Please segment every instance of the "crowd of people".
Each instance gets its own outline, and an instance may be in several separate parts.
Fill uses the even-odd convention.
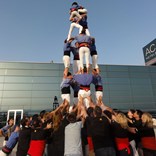
[[[14,125],[13,119],[9,119],[8,123],[5,127],[1,128],[1,134],[5,137],[3,147],[0,152],[0,156],[11,156],[11,152],[17,143],[17,148],[16,155],[19,156],[156,156],[156,124],[154,124],[154,120],[151,114],[147,112],[143,112],[140,110],[132,110],[132,109],[127,112],[123,112],[119,110],[114,110],[109,107],[104,105],[102,101],[98,104],[93,103],[91,97],[88,98],[89,102],[89,106],[87,109],[83,102],[83,96],[78,101],[78,103],[71,108],[69,103],[66,99],[58,108],[50,112],[43,111],[38,114],[36,114],[31,117],[24,117],[21,121],[21,127],[18,125]]]
[[[50,112],[42,111],[38,114],[36,114],[31,117],[23,117],[19,125],[14,124],[14,119],[9,119],[7,125],[0,129],[0,135],[4,137],[4,141],[2,149],[0,152],[0,156],[11,156],[15,146],[17,146],[16,156],[156,156],[156,126],[155,121],[150,113],[131,109],[127,112],[123,112],[109,107],[103,103],[103,85],[99,67],[97,63],[97,53],[95,43],[95,38],[90,36],[87,20],[87,9],[81,6],[75,1],[70,8],[70,18],[71,24],[67,38],[64,42],[64,54],[63,58],[64,66],[63,79],[60,86],[62,101],[58,108]],[[73,52],[73,73],[70,72],[70,53]],[[74,27],[79,28],[79,33],[76,37],[71,37]],[[95,89],[95,96],[91,95],[90,85],[94,83]],[[73,90],[73,99],[71,99],[71,87]],[[90,63],[90,55],[92,58],[92,67]],[[84,67],[84,59],[86,64]]]

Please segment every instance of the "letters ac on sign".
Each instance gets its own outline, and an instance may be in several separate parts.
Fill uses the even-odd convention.
[[[152,53],[156,52],[156,44],[151,44],[150,46],[146,48],[146,53],[145,54],[146,56],[151,54]]]
[[[144,47],[143,48],[144,57],[145,61],[146,64],[150,64],[149,65],[154,63],[155,65],[156,61],[156,39],[155,39],[152,41]]]

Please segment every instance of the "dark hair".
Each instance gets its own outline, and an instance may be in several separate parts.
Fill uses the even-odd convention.
[[[110,119],[112,119],[112,113],[110,111],[106,110],[104,110],[103,113]]]
[[[86,34],[86,29],[84,27],[81,32],[81,34]]]
[[[97,106],[95,106],[94,111],[94,112],[97,117],[101,117],[102,113],[102,111],[101,107]]]
[[[67,76],[70,76],[72,74],[69,72],[68,71]]]
[[[43,117],[46,112],[46,110],[42,110],[40,113],[40,117],[43,118]]]
[[[96,69],[92,69],[96,72],[98,71]]]
[[[67,43],[67,39],[66,40],[65,38],[64,43]]]
[[[93,115],[93,111],[94,111],[93,107],[89,107],[87,110],[87,112],[88,116],[92,117]]]
[[[92,43],[95,43],[95,38],[93,38],[91,39]]]
[[[41,125],[41,120],[38,119],[40,118],[37,118],[33,120],[32,125],[34,128],[40,127]]]
[[[143,113],[141,110],[137,110],[135,111],[138,115],[140,119]]]
[[[71,112],[68,116],[68,118],[67,118],[70,123],[72,123],[76,122],[76,113],[75,112]]]
[[[129,109],[129,110],[133,115],[135,112],[135,110],[133,109]]]
[[[72,5],[73,6],[74,5],[78,5],[78,3],[77,2],[73,2]]]
[[[32,117],[32,120],[36,120],[34,119],[38,118],[39,115],[38,114],[34,114]]]
[[[22,127],[25,127],[27,122],[28,122],[28,118],[26,117],[22,119],[20,123],[21,123]]]
[[[9,125],[10,120],[15,120],[13,118],[9,118],[7,122]]]
[[[85,73],[87,73],[87,69],[86,66],[84,66],[83,71]]]

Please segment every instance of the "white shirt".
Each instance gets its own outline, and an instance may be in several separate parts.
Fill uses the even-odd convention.
[[[83,156],[82,150],[81,135],[82,121],[78,121],[80,122],[71,123],[66,126],[65,131],[65,150],[64,155],[67,156],[65,155],[69,155],[73,154],[71,155]]]

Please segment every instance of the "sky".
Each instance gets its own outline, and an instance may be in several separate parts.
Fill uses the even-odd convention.
[[[45,63],[53,61],[55,63],[62,63],[63,49],[63,42],[67,37],[70,25],[69,16],[69,8],[74,1],[70,0],[1,0],[0,3],[0,62],[9,61],[14,62],[18,61],[23,62],[41,62]],[[99,64],[118,65],[144,65],[144,57],[142,48],[156,38],[156,14],[155,12],[156,0],[78,0],[77,2],[88,10],[88,24],[90,33],[96,40],[96,45],[99,57],[98,62]],[[72,36],[78,35],[78,30],[74,29]]]

